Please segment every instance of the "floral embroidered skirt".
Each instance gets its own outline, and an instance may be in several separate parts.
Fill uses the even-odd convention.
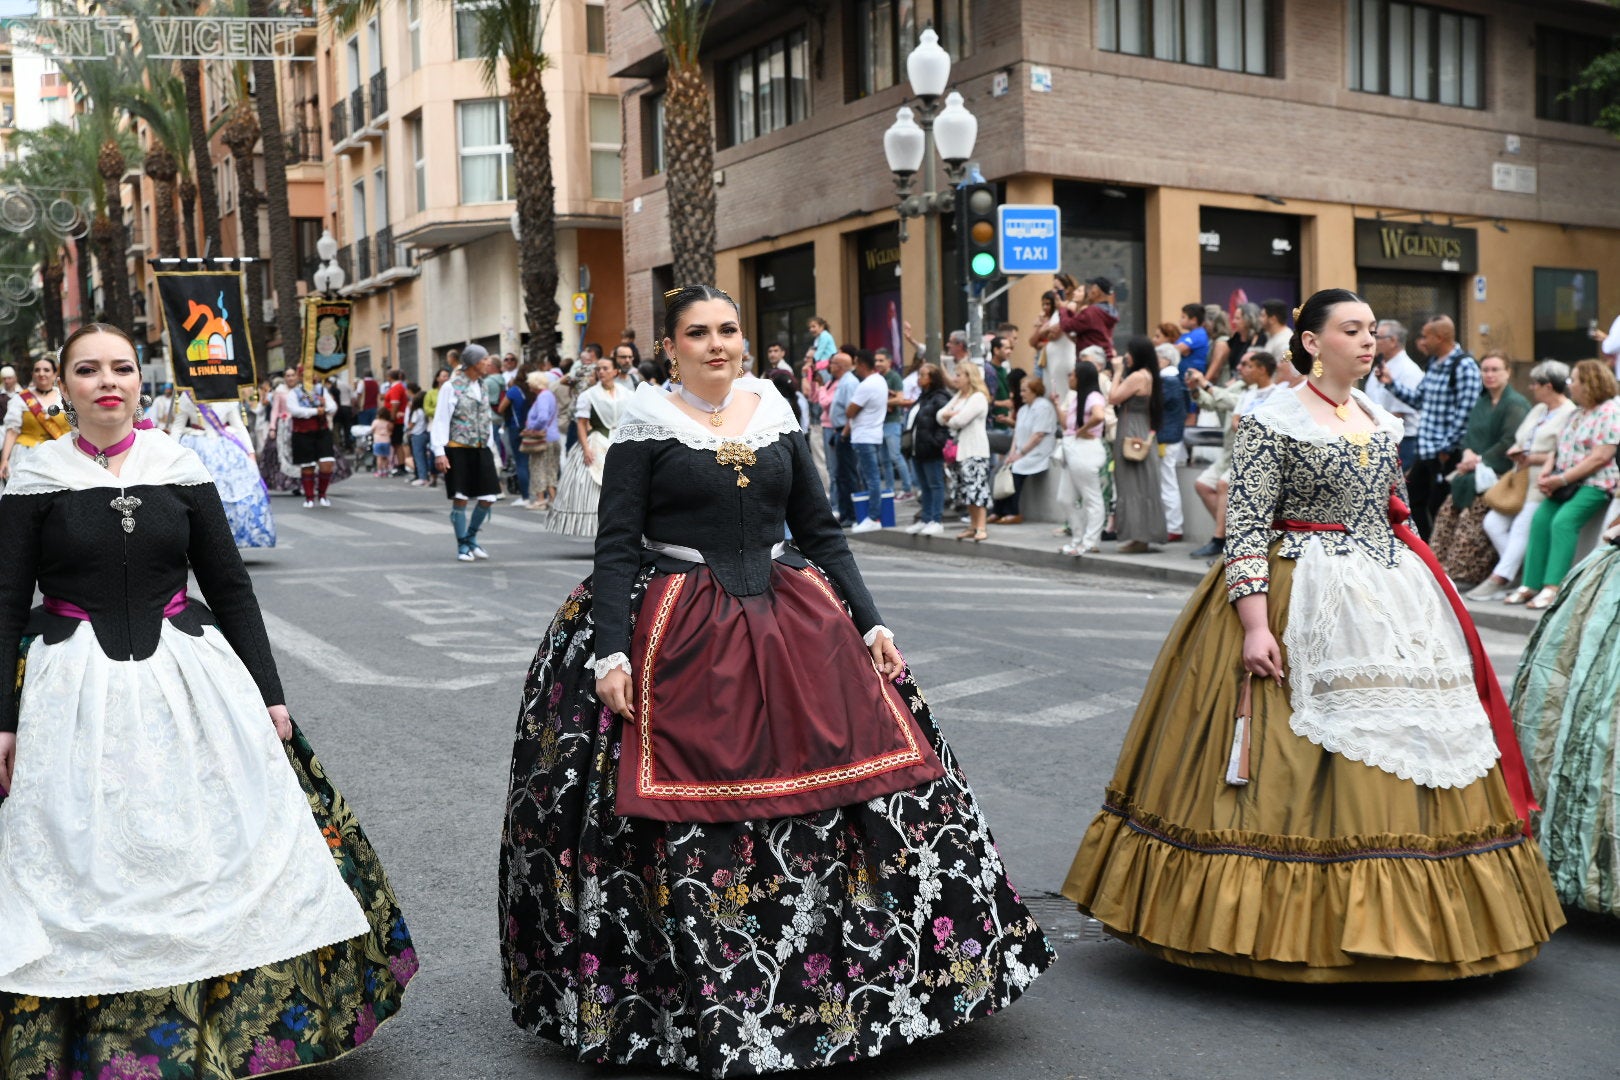
[[[1498,765],[1464,787],[1427,787],[1322,747],[1292,730],[1290,688],[1254,679],[1249,785],[1226,784],[1242,675],[1243,631],[1217,564],[1196,591],[1161,651],[1123,746],[1102,806],[1084,837],[1062,892],[1116,935],[1154,955],[1185,966],[1284,981],[1329,982],[1441,980],[1508,970],[1530,961],[1564,919],[1538,845],[1522,831]],[[1273,554],[1268,617],[1279,644],[1286,641],[1290,602],[1305,567]],[[1295,671],[1284,644],[1284,669]]]
[[[675,823],[614,814],[622,725],[594,694],[591,590],[587,580],[563,604],[538,651],[523,693],[499,869],[503,977],[517,1024],[573,1049],[581,1062],[672,1066],[711,1076],[740,1076],[833,1064],[870,1057],[995,1012],[1013,1002],[1055,957],[1007,878],[981,810],[908,671],[894,683],[946,770],[942,779],[872,801],[794,817],[718,824]],[[634,586],[633,611],[647,591],[650,568]]]
[[[181,1077],[191,1080],[232,1080],[335,1060],[368,1041],[378,1027],[398,1013],[405,987],[419,967],[412,941],[376,853],[340,793],[331,784],[300,731],[285,749],[344,880],[358,900],[371,928],[367,934],[281,962],[204,981],[154,990],[89,997],[55,998],[0,993],[0,1076],[8,1080],[128,1080]]]
[[[1556,604],[1543,615],[1524,653],[1512,692],[1512,712],[1541,812],[1536,815],[1535,830],[1547,858],[1560,900],[1589,911],[1620,916],[1620,750],[1615,741],[1620,729],[1620,548],[1605,543],[1577,567],[1561,588]]]

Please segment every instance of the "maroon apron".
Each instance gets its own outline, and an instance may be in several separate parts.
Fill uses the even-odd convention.
[[[918,786],[944,776],[942,766],[912,714],[892,684],[878,673],[842,602],[819,570],[773,563],[770,589],[759,595],[735,598],[705,569],[654,576],[643,599],[632,646],[633,690],[637,722],[625,723],[615,804],[618,815],[679,822],[723,822],[780,818],[854,804]]]

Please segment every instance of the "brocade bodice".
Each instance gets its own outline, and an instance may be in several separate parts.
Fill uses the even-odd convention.
[[[1398,451],[1403,423],[1356,390],[1352,399],[1375,420],[1375,431],[1349,437],[1329,431],[1311,417],[1298,396],[1304,389],[1281,388],[1253,413],[1241,420],[1233,450],[1233,466],[1227,513],[1226,578],[1230,600],[1269,590],[1269,548],[1281,539],[1280,556],[1297,559],[1314,539],[1331,555],[1363,554],[1384,567],[1395,567],[1405,546],[1395,535],[1389,516],[1391,494],[1406,498]],[[1343,531],[1314,532],[1274,528],[1282,521],[1343,526]]]

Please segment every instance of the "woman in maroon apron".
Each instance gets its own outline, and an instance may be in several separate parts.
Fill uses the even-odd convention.
[[[519,718],[501,862],[503,972],[516,1023],[573,1049],[581,1061],[676,1066],[718,1077],[803,1068],[873,1056],[996,1011],[1014,1000],[1054,959],[1042,933],[1011,887],[973,794],[880,619],[827,502],[793,411],[770,383],[740,376],[743,339],[736,304],[710,286],[689,286],[666,295],[666,347],[677,373],[671,389],[643,385],[626,408],[607,459],[593,576],[564,602],[535,658]]]

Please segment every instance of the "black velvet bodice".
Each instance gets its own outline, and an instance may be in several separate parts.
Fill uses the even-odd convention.
[[[754,451],[755,464],[741,467],[748,484],[739,487],[736,468],[719,463],[715,450],[690,448],[674,438],[616,442],[608,452],[598,513],[594,590],[597,657],[630,651],[629,597],[636,574],[646,561],[668,570],[687,569],[691,566],[644,550],[641,538],[698,549],[721,586],[733,596],[759,595],[769,587],[773,546],[784,540],[784,525],[791,529],[793,543],[803,557],[790,553],[784,560],[802,564],[805,557],[816,562],[841,592],[862,634],[881,621],[815,471],[809,445],[803,435],[793,431]]]
[[[194,573],[209,607],[192,601],[186,611],[168,621],[193,636],[214,620],[254,679],[266,704],[282,704],[282,691],[250,578],[238,553],[216,487],[206,484],[104,487],[7,496],[0,501],[0,671],[9,674],[24,634],[38,634],[48,643],[63,641],[79,627],[80,620],[29,610],[36,583],[42,595],[74,604],[88,612],[98,643],[110,659],[139,661],[151,657],[158,647],[164,608],[175,594],[187,588],[188,568]],[[16,730],[18,701],[14,678],[0,678],[0,731]],[[130,514],[136,526],[126,533],[122,514],[110,504],[121,495],[141,502]]]

